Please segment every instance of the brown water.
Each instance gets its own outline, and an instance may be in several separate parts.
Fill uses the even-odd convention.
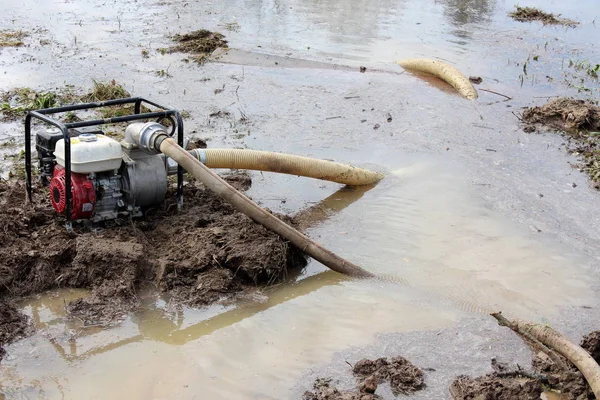
[[[328,362],[335,353],[353,346],[366,346],[382,333],[426,331],[454,326],[467,316],[485,319],[484,311],[502,309],[506,314],[569,327],[580,326],[576,314],[565,316],[564,311],[598,306],[596,250],[600,221],[588,212],[598,195],[586,187],[585,177],[571,170],[558,138],[523,135],[510,111],[541,96],[581,93],[560,80],[567,69],[558,60],[569,60],[577,49],[587,58],[598,57],[594,1],[580,1],[577,8],[556,1],[546,8],[583,22],[577,30],[517,24],[505,17],[514,2],[482,1],[228,1],[199,3],[127,1],[118,3],[10,1],[0,4],[0,12],[9,17],[0,28],[22,29],[43,28],[38,34],[53,44],[25,48],[0,50],[0,90],[25,85],[44,90],[67,83],[89,85],[90,78],[119,80],[132,92],[192,112],[186,128],[216,145],[281,151],[348,162],[386,172],[389,176],[372,190],[340,190],[337,185],[293,177],[255,174],[250,196],[277,212],[302,213],[309,235],[341,255],[374,272],[394,278],[400,284],[377,281],[353,281],[332,273],[313,261],[295,284],[279,286],[244,304],[180,310],[150,292],[144,295],[144,307],[115,329],[83,328],[79,322],[65,319],[64,301],[86,294],[79,291],[57,291],[26,302],[24,308],[39,329],[35,336],[11,345],[1,367],[0,391],[6,398],[123,399],[242,399],[286,398],[305,371]],[[390,61],[411,56],[434,56],[449,60],[466,73],[482,75],[486,87],[517,97],[513,102],[496,104],[497,96],[483,93],[476,104],[439,89],[445,86],[404,73]],[[226,33],[234,50],[216,62],[199,67],[182,62],[178,54],[162,56],[155,49],[169,45],[165,34],[200,28],[219,29]],[[0,139],[22,136],[19,125],[0,124]],[[541,55],[523,78],[522,62],[532,53]],[[216,110],[231,110],[231,119],[211,120],[205,116]],[[172,78],[159,78],[154,71],[167,68]],[[152,50],[150,59],[140,57],[142,47]],[[241,112],[251,117],[248,124],[237,121]],[[557,78],[551,83],[540,78],[547,72]],[[597,91],[597,82],[586,78],[585,84]],[[227,89],[218,96],[213,91],[224,83]],[[387,111],[393,113],[393,123],[384,122]],[[361,64],[369,68],[365,75],[356,70]]]

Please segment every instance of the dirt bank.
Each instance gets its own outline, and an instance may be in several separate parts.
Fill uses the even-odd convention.
[[[598,132],[600,128],[600,107],[585,101],[566,98],[559,98],[550,101],[543,106],[527,108],[523,113],[522,120],[525,124],[524,130],[529,133],[538,130],[553,130],[561,132],[568,140],[568,148],[571,153],[580,157],[582,161],[580,165],[581,171],[587,173],[591,180],[594,187],[600,190],[600,136]]]
[[[92,293],[90,297],[69,304],[66,309],[85,324],[106,326],[117,323],[131,310],[139,305],[135,292],[140,285],[150,282],[179,302],[194,305],[202,305],[230,299],[246,290],[279,282],[299,272],[306,264],[306,257],[290,244],[235,210],[201,185],[193,182],[186,186],[184,192],[185,210],[177,212],[174,195],[170,193],[165,206],[158,209],[148,210],[144,219],[132,220],[122,219],[106,224],[98,233],[80,225],[70,234],[66,232],[63,221],[55,216],[43,188],[37,188],[32,206],[25,205],[25,192],[23,184],[0,181],[0,240],[3,244],[0,255],[3,262],[0,268],[0,301],[11,301],[56,287],[89,288]],[[0,347],[24,334],[22,319],[11,312],[0,314]],[[237,174],[226,178],[234,185],[246,190],[250,183],[249,176]]]
[[[14,305],[6,301],[0,301],[0,360],[4,357],[5,352],[2,346],[3,343],[7,343],[29,335],[32,330],[27,320],[27,317],[20,313]]]
[[[594,399],[595,397],[585,380],[577,368],[561,356],[563,363],[568,366],[567,370],[556,364],[545,354],[540,352],[534,355],[532,361],[532,371],[523,370],[519,365],[512,366],[492,360],[492,367],[494,372],[480,377],[472,378],[464,375],[457,377],[451,386],[450,391],[454,400],[470,400],[474,399],[505,400],[513,399],[538,400],[543,391],[550,389],[561,393],[563,399],[572,400]],[[583,337],[580,345],[593,356],[596,361],[600,363],[600,331],[595,331]]]
[[[313,392],[308,391],[303,394],[303,400],[371,400],[381,398],[375,393],[379,384],[388,382],[394,395],[409,395],[426,387],[423,371],[404,358],[397,356],[390,359],[382,358],[374,360],[362,359],[353,366],[352,371],[357,380],[357,389],[352,391],[340,390],[331,385],[331,379],[318,378],[313,385]]]

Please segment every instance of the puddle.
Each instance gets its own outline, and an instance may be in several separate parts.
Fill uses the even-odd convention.
[[[199,393],[208,398],[282,398],[305,369],[325,362],[337,351],[370,343],[376,333],[420,331],[448,327],[461,316],[484,311],[489,308],[526,318],[552,317],[558,306],[578,306],[595,302],[589,287],[591,283],[577,267],[584,257],[568,255],[560,245],[546,243],[497,215],[467,191],[457,170],[432,158],[408,168],[397,169],[382,185],[366,192],[338,191],[318,208],[329,215],[329,219],[308,218],[309,234],[342,254],[349,255],[361,265],[378,273],[403,278],[408,284],[400,285],[375,281],[352,281],[313,263],[299,282],[273,288],[265,292],[266,298],[258,298],[235,307],[211,307],[204,309],[178,309],[151,294],[146,294],[141,311],[131,315],[123,325],[113,329],[83,328],[80,322],[65,320],[64,301],[81,296],[82,292],[64,291],[42,296],[25,304],[25,312],[31,316],[40,330],[37,335],[7,347],[9,354],[2,367],[9,377],[0,379],[3,391],[10,394],[24,385],[50,398],[59,397],[62,390],[67,398],[114,398],[113,384],[119,382],[119,398],[191,398]],[[9,376],[19,376],[14,383]]]
[[[124,1],[118,4],[87,1],[45,3],[9,0],[0,3],[0,12],[7,16],[1,28],[36,30],[24,48],[0,49],[0,90],[22,86],[49,89],[68,83],[87,88],[93,79],[118,79],[130,92],[190,111],[186,130],[209,140],[209,146],[248,147],[328,158],[387,171],[390,176],[371,190],[340,189],[337,185],[292,177],[253,173],[252,197],[272,210],[300,215],[309,235],[349,260],[401,283],[347,280],[313,261],[297,282],[272,288],[262,296],[235,306],[180,310],[152,293],[144,293],[144,306],[118,327],[106,331],[65,318],[64,301],[86,295],[80,291],[56,291],[22,304],[39,329],[37,335],[9,346],[0,374],[0,398],[140,398],[284,398],[305,370],[324,363],[342,349],[370,344],[377,334],[449,328],[464,316],[482,316],[490,310],[539,321],[564,320],[561,310],[597,306],[598,295],[594,288],[595,246],[598,220],[585,212],[598,198],[578,180],[580,191],[574,194],[573,178],[557,139],[521,134],[511,110],[557,93],[581,95],[583,90],[564,81],[578,71],[568,66],[570,59],[599,59],[593,0],[578,2],[578,8],[560,3],[548,10],[582,22],[576,29],[527,25],[511,21],[506,15],[516,2],[449,0],[434,2],[376,0],[372,1],[272,2],[241,2]],[[515,97],[512,102],[486,106],[501,99],[481,92],[480,102],[467,104],[437,80],[404,73],[392,61],[407,57],[434,57],[449,61],[468,75],[482,76],[482,86]],[[233,48],[218,61],[201,67],[184,62],[181,54],[162,55],[159,49],[170,44],[166,35],[199,29],[221,30]],[[0,124],[0,140],[20,136],[18,124]],[[586,78],[581,82],[594,94],[599,82]],[[227,119],[206,117],[217,110],[231,111]],[[388,111],[393,113],[393,123],[384,119]],[[251,119],[240,123],[242,113]],[[156,75],[165,70],[170,77]]]

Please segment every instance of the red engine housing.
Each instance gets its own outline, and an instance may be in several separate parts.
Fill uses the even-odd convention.
[[[96,194],[93,182],[85,174],[71,173],[72,199],[72,220],[87,219],[91,217],[94,211],[96,203]],[[65,169],[57,164],[54,169],[54,173],[49,186],[50,196],[51,201],[54,208],[57,212],[64,215],[66,208],[66,196]]]

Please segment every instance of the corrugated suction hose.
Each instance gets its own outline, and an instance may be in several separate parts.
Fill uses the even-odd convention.
[[[371,278],[375,275],[350,262],[343,259],[320,245],[262,208],[226,182],[191,154],[182,148],[171,137],[160,141],[160,151],[170,157],[201,182],[209,189],[228,202],[237,210],[245,214],[257,223],[262,225],[283,237],[310,256],[336,272],[359,278]],[[245,168],[241,163],[238,167],[227,166],[227,168]]]
[[[385,176],[380,173],[335,162],[294,155],[244,149],[196,149],[188,151],[209,168],[243,169],[272,172],[315,178],[352,186],[369,185],[379,181]]]
[[[460,94],[468,99],[476,99],[478,96],[477,92],[467,77],[455,68],[444,62],[437,60],[418,58],[413,59],[406,59],[395,62],[406,69],[424,72],[431,74],[440,78],[455,88]]]

